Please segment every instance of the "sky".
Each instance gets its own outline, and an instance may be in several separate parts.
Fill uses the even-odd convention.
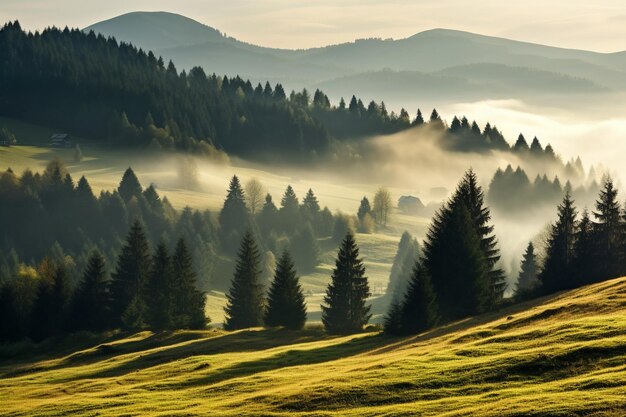
[[[99,21],[132,11],[168,11],[188,16],[238,39],[259,45],[294,49],[340,43],[366,37],[403,38],[424,30],[435,28],[448,28],[557,46],[606,52],[626,50],[626,0],[526,0],[522,2],[511,2],[499,0],[393,0],[389,1],[371,0],[312,1],[296,0],[176,0],[112,0],[102,1],[76,0],[0,0],[0,21],[19,20],[25,29],[34,30],[53,25],[83,28]]]

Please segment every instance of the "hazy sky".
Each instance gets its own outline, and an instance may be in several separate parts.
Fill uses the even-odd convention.
[[[421,31],[437,27],[465,30],[479,33],[560,46],[609,52],[626,49],[626,0],[527,0],[519,3],[499,0],[394,0],[390,1],[370,0],[313,1],[295,0],[176,0],[110,0],[104,1],[82,0],[0,0],[0,21],[18,19],[26,29],[40,29],[49,25],[81,27],[127,12],[142,10],[150,11],[161,10],[184,14],[242,40],[266,46],[299,48],[343,42],[365,37],[403,38]]]

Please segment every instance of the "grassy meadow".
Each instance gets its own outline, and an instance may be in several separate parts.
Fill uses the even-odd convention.
[[[329,416],[408,415],[435,416],[471,415],[494,416],[622,416],[626,406],[626,278],[620,278],[443,326],[426,333],[406,338],[390,338],[374,332],[342,337],[326,336],[317,325],[298,332],[256,329],[232,332],[218,330],[168,333],[109,334],[101,337],[80,335],[36,346],[24,345],[3,346],[0,355],[0,396],[3,400],[0,414],[18,416],[98,415],[102,416],[273,415]]]

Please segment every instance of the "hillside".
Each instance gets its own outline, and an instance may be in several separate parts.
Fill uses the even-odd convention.
[[[82,336],[34,347],[25,345],[0,347],[0,394],[3,399],[3,413],[18,416],[55,415],[157,415],[383,415],[416,414],[427,416],[452,415],[619,416],[626,406],[624,387],[626,383],[626,318],[626,278],[620,278],[434,329],[428,333],[401,339],[391,339],[375,333],[330,338],[314,327],[301,332],[256,329],[230,333],[217,330],[198,332],[114,334],[99,338]]]
[[[446,29],[436,29],[420,32],[408,38],[395,40],[365,39],[341,44],[303,50],[278,49],[252,45],[230,37],[221,36],[217,30],[181,16],[169,13],[137,12],[116,17],[84,28],[132,43],[142,48],[151,49],[185,68],[200,64],[206,71],[248,77],[255,81],[281,81],[290,88],[336,86],[326,91],[330,96],[337,97],[348,94],[340,88],[344,77],[363,77],[370,73],[390,69],[383,77],[369,77],[366,83],[353,85],[359,89],[348,92],[390,102],[406,100],[404,93],[407,85],[406,72],[424,73],[428,76],[440,77],[439,72],[453,72],[461,84],[472,84],[476,74],[475,64],[495,65],[488,71],[499,83],[481,85],[474,94],[465,94],[465,88],[446,88],[445,78],[436,80],[435,86],[421,93],[420,99],[437,98],[442,100],[481,99],[501,96],[516,97],[526,92],[528,85],[540,85],[544,93],[567,96],[572,93],[601,93],[607,90],[622,91],[625,87],[626,53],[603,54],[595,52],[560,48]],[[515,82],[521,69],[529,70],[522,77],[521,83]],[[418,85],[431,82],[427,77],[416,81]],[[568,80],[582,85],[570,89]],[[443,98],[436,93],[441,90]]]

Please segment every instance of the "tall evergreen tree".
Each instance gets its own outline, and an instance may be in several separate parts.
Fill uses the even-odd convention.
[[[197,289],[196,276],[193,266],[192,256],[183,238],[178,240],[172,259],[173,271],[173,302],[174,324],[176,328],[197,329],[204,329],[210,320],[205,313],[205,306],[206,300],[204,294]]]
[[[398,330],[400,334],[410,334],[422,332],[434,326],[437,320],[437,304],[435,295],[430,277],[426,269],[417,260],[414,265],[407,291],[400,307],[400,325]],[[393,333],[395,329],[391,328],[387,332]],[[393,311],[393,309],[389,313],[390,317]]]
[[[145,301],[144,296],[145,286],[149,276],[151,263],[148,242],[143,227],[137,219],[131,227],[117,260],[116,271],[112,274],[111,289],[111,304],[112,324],[117,325],[123,324],[122,319],[125,314],[127,318],[137,324],[146,319],[140,316],[145,312]],[[126,314],[131,304],[133,309]]]
[[[602,280],[616,277],[622,275],[624,271],[622,266],[623,250],[623,242],[622,227],[620,215],[620,205],[617,199],[618,190],[614,186],[612,179],[607,176],[605,180],[598,199],[596,202],[596,209],[593,213],[597,221],[593,224],[594,238],[596,242],[595,255],[597,269],[594,273],[595,279]]]
[[[261,283],[260,255],[252,233],[249,229],[243,237],[238,255],[236,268],[229,293],[227,296],[227,304],[225,308],[226,317],[224,324],[224,328],[228,330],[233,330],[254,327],[262,325],[264,304],[263,295],[263,289]]]
[[[289,235],[293,234],[299,225],[301,220],[300,215],[298,199],[291,185],[288,185],[281,200],[280,216],[284,231]]]
[[[488,308],[492,308],[502,299],[506,285],[504,272],[496,266],[500,258],[499,251],[495,234],[493,234],[494,226],[490,224],[491,216],[489,208],[484,205],[484,194],[482,188],[478,184],[478,180],[474,171],[470,169],[465,174],[461,181],[453,199],[463,201],[469,211],[478,236],[480,239],[480,246],[487,264],[490,283],[490,294],[488,304]]]
[[[142,188],[137,177],[130,166],[124,173],[121,181],[118,188],[118,192],[124,201],[127,202],[133,197],[139,197],[142,192]]]
[[[219,214],[220,234],[223,249],[227,254],[234,254],[242,237],[249,226],[249,213],[245,203],[244,192],[237,176],[233,176],[230,182],[228,192],[222,209]]]
[[[352,233],[348,232],[340,248],[331,279],[324,299],[325,305],[322,305],[322,321],[328,333],[335,334],[346,334],[361,331],[363,327],[369,320],[371,316],[370,310],[371,306],[365,306],[366,299],[370,294],[368,280],[365,274],[365,267],[362,260],[359,256],[359,250]]]
[[[71,291],[67,269],[63,263],[59,263],[55,264],[50,261],[50,267],[42,275],[42,280],[39,285],[32,312],[30,338],[36,342],[41,341],[50,336],[59,334],[67,329],[67,315],[71,295]]]
[[[419,245],[416,239],[415,240],[406,230],[401,237],[395,257],[392,266],[389,278],[389,282],[387,287],[386,294],[390,299],[395,300],[402,301],[412,276],[414,267],[419,257]]]
[[[516,294],[523,295],[531,292],[535,290],[539,284],[538,277],[538,266],[536,256],[532,242],[529,243],[521,261],[521,268],[518,277],[516,292]]]
[[[109,323],[110,311],[110,298],[109,293],[105,259],[99,251],[94,250],[90,256],[80,284],[74,295],[72,303],[72,327],[76,330],[85,330],[100,331],[106,329]]]
[[[562,202],[557,208],[558,214],[558,220],[551,226],[547,244],[545,262],[542,270],[539,275],[543,291],[547,294],[573,287],[571,272],[571,265],[573,258],[574,244],[576,228],[576,209],[569,193],[566,194]]]
[[[316,230],[319,224],[321,209],[317,198],[310,188],[302,202],[302,206],[301,206],[303,217],[303,221],[308,221]]]
[[[291,329],[301,329],[304,325],[306,321],[306,306],[303,293],[291,258],[288,252],[284,251],[277,264],[273,281],[268,292],[267,305],[264,320],[265,324],[270,327],[281,326]]]
[[[596,281],[594,266],[596,265],[595,250],[596,243],[594,239],[593,230],[593,225],[590,219],[587,209],[585,209],[579,222],[575,238],[572,266],[574,285],[576,287],[594,282]]]
[[[413,125],[418,126],[420,126],[424,124],[424,119],[421,110],[418,108],[415,120],[413,121]]]
[[[362,221],[367,213],[371,215],[372,210],[370,203],[367,197],[364,196],[361,201],[357,212],[357,216],[360,221]]]
[[[442,317],[446,319],[456,319],[483,312],[489,307],[491,299],[491,280],[489,274],[489,265],[481,246],[481,240],[476,228],[470,211],[462,199],[457,199],[450,202],[436,213],[428,230],[423,249],[424,255],[423,264],[432,280]]]
[[[154,330],[161,330],[168,329],[173,327],[173,308],[172,297],[174,289],[173,284],[173,272],[171,260],[168,250],[164,242],[160,242],[157,246],[154,254],[152,258],[152,265],[148,280],[146,284],[145,300],[148,311],[148,315],[146,319],[147,324]]]
[[[272,196],[268,193],[265,198],[265,202],[257,219],[257,222],[261,231],[263,235],[269,235],[271,231],[276,231],[278,224],[278,210],[272,200]]]

